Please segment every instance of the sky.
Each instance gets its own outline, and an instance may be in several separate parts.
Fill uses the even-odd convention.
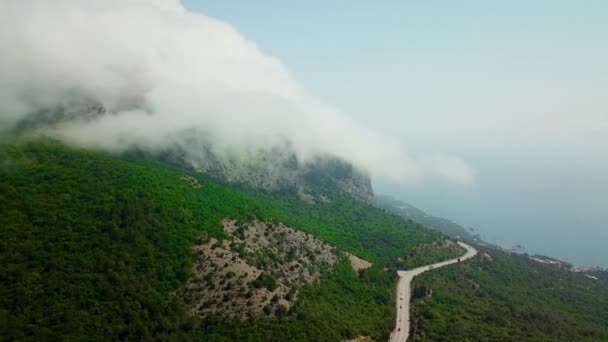
[[[411,158],[433,167],[422,168],[424,172],[441,174],[442,169],[451,169],[445,177],[420,177],[399,182],[378,173],[372,174],[376,191],[393,195],[429,212],[475,228],[487,240],[508,247],[522,243],[530,253],[541,253],[583,265],[608,265],[608,131],[608,3],[604,1],[460,1],[385,1],[381,2],[325,1],[288,2],[280,1],[222,1],[182,0],[186,8],[229,23],[266,55],[277,58],[294,79],[323,103],[329,104],[380,135],[396,138]],[[467,176],[452,176],[455,160]],[[390,148],[377,153],[390,153]]]

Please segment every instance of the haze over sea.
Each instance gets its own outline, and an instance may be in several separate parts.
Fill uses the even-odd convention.
[[[558,258],[579,266],[599,266],[608,267],[608,251],[605,247],[608,240],[606,197],[608,190],[608,181],[597,179],[590,164],[585,174],[569,183],[559,181],[568,178],[573,161],[569,163],[547,160],[541,163],[521,159],[517,163],[496,160],[480,165],[477,183],[473,188],[464,189],[448,185],[414,185],[403,187],[396,187],[387,183],[375,184],[376,190],[407,201],[433,215],[448,218],[466,227],[473,227],[484,240],[508,249],[520,245],[524,246],[524,252],[531,254],[536,253]],[[551,169],[551,173],[545,172],[545,168]]]

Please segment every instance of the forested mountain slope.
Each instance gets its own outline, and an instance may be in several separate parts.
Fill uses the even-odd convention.
[[[459,251],[439,233],[380,210],[336,190],[323,203],[303,201],[294,191],[261,193],[220,183],[205,176],[133,154],[120,156],[70,147],[48,140],[26,140],[0,145],[0,335],[2,340],[74,339],[79,340],[170,339],[216,341],[251,340],[298,340],[337,341],[362,336],[385,341],[394,325],[395,267],[410,267],[452,257]],[[426,273],[415,280],[413,340],[590,340],[608,339],[608,282],[601,271],[597,280],[497,250],[484,248],[475,260]],[[354,271],[345,251],[373,263],[370,269]]]
[[[378,207],[386,210],[391,213],[392,213],[434,229],[453,238],[459,239],[463,239],[471,241],[475,241],[480,239],[479,235],[474,233],[462,226],[447,219],[430,215],[410,204],[386,195],[376,195],[374,198],[373,203]]]
[[[422,296],[414,300],[412,341],[608,341],[608,274],[604,272],[596,273],[597,280],[556,266],[536,262],[526,255],[512,254],[493,249],[481,249],[477,257],[468,262],[426,273],[415,279],[415,288],[433,291],[431,296]]]
[[[193,173],[152,161],[73,148],[51,141],[23,141],[0,146],[0,333],[3,339],[88,339],[169,338],[231,340],[244,338],[286,340],[337,340],[361,335],[384,338],[392,328],[394,271],[390,268],[400,258],[406,257],[417,245],[442,240],[439,234],[337,192],[327,204],[309,204],[293,196],[253,194],[238,190]],[[202,319],[188,313],[181,297],[174,292],[191,277],[195,255],[193,246],[203,237],[230,239],[220,224],[227,217],[248,223],[258,220],[285,224],[312,234],[341,251],[350,252],[373,263],[373,268],[355,273],[344,256],[314,284],[301,287],[296,304],[281,317],[263,316],[246,320],[228,320],[219,315]]]

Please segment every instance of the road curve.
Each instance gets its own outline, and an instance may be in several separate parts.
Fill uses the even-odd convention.
[[[459,258],[449,260],[404,271],[397,271],[400,278],[397,287],[397,297],[396,301],[397,315],[396,326],[391,335],[389,341],[392,342],[402,342],[407,340],[409,336],[410,320],[410,300],[411,292],[410,285],[414,277],[422,273],[430,270],[459,262],[473,257],[477,254],[477,250],[470,246],[462,242],[458,242],[458,244],[467,250],[465,254]]]

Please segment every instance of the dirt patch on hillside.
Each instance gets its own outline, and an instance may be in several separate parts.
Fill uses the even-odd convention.
[[[241,319],[263,315],[281,315],[287,312],[297,297],[299,287],[317,282],[323,269],[333,267],[338,259],[334,248],[324,243],[312,235],[278,224],[260,222],[240,223],[234,220],[223,220],[224,230],[230,239],[220,241],[203,237],[198,245],[194,247],[198,255],[193,271],[193,276],[177,292],[185,301],[191,313],[203,317],[215,315]]]
[[[488,262],[493,262],[494,259],[493,258],[490,254],[484,252],[484,253],[481,254],[481,259]]]
[[[348,257],[352,267],[354,271],[359,272],[357,271],[367,269],[373,266],[373,264],[356,256],[349,253],[345,253]]]

